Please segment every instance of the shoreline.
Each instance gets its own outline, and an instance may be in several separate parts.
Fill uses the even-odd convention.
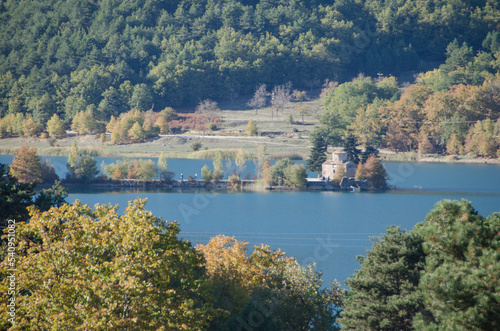
[[[81,192],[89,190],[105,192],[126,191],[167,191],[181,192],[185,191],[204,192],[224,192],[228,193],[243,192],[271,192],[275,191],[279,192],[286,191],[292,192],[317,191],[356,192],[383,192],[367,188],[368,182],[364,181],[356,181],[352,178],[344,178],[343,182],[339,185],[329,182],[308,181],[306,186],[271,185],[265,184],[251,180],[243,180],[239,182],[233,183],[227,180],[220,180],[216,183],[212,182],[206,182],[202,180],[177,180],[163,181],[158,179],[145,181],[133,180],[98,180],[87,182],[83,182],[63,180],[61,182],[62,186],[73,192]],[[43,183],[37,185],[36,189],[44,189],[52,187],[53,183]]]
[[[248,145],[241,141],[241,137],[234,137],[240,143],[238,148],[225,144],[217,145],[212,148],[197,151],[187,150],[186,143],[176,143],[177,137],[163,137],[142,143],[121,145],[102,144],[95,136],[76,136],[58,139],[55,146],[50,146],[47,139],[37,138],[8,138],[0,139],[0,155],[14,155],[19,148],[26,143],[36,148],[39,156],[68,156],[72,142],[77,142],[79,149],[94,157],[137,158],[157,158],[162,152],[167,158],[178,159],[211,159],[206,156],[217,150],[233,152],[241,148],[252,154],[256,148],[255,144]],[[500,158],[476,158],[471,156],[430,154],[420,155],[415,152],[395,152],[381,149],[379,155],[381,160],[387,162],[450,163],[500,164]],[[275,149],[268,152],[272,159],[277,159],[291,156],[292,150],[289,144],[283,144],[282,153],[275,153]],[[204,141],[203,138],[194,138],[186,135],[187,142]],[[277,136],[270,142],[268,138],[261,138],[263,144],[269,143],[276,144]],[[292,156],[302,155],[302,159],[306,161],[310,146],[305,153],[298,153]]]

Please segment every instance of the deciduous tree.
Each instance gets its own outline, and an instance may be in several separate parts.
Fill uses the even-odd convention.
[[[37,183],[42,182],[42,165],[39,157],[34,147],[30,147],[27,143],[19,149],[14,157],[13,161],[10,167],[10,172],[13,176],[17,178],[19,182],[24,183],[28,183],[35,182]]]
[[[16,298],[16,327],[27,328],[80,330],[101,328],[155,330],[161,329],[184,330],[197,330],[206,328],[210,310],[204,284],[203,257],[189,243],[178,238],[179,226],[175,223],[165,222],[144,209],[145,201],[139,199],[129,203],[123,215],[117,215],[118,206],[96,205],[93,209],[77,201],[71,205],[67,204],[43,213],[35,209],[30,210],[31,218],[29,223],[18,227],[16,232],[18,240],[17,250],[25,255],[16,262],[17,273],[16,286],[19,290]],[[7,297],[3,295],[0,310],[3,316],[7,316]],[[8,277],[2,280],[2,288],[8,287]],[[4,321],[3,327],[10,327]]]
[[[54,114],[48,122],[47,121],[46,128],[49,135],[49,136],[58,138],[62,136],[65,132],[65,127],[64,123],[59,117],[57,114]]]
[[[257,115],[257,110],[265,106],[267,102],[267,96],[268,94],[266,90],[266,84],[262,84],[257,87],[255,92],[252,98],[246,105],[255,109],[255,115]]]
[[[252,136],[256,136],[258,133],[258,128],[255,122],[251,118],[248,122],[246,129],[246,131],[247,135]]]

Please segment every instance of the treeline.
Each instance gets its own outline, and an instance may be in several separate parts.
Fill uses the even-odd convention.
[[[341,321],[342,329],[351,330],[367,329],[428,330],[497,330],[500,326],[500,295],[498,289],[498,276],[500,272],[500,213],[495,213],[487,217],[480,216],[468,201],[457,201],[443,200],[435,205],[434,209],[427,214],[424,222],[418,224],[409,232],[401,230],[397,227],[393,226],[387,228],[386,234],[378,238],[372,238],[373,246],[365,257],[358,257],[361,268],[345,282],[350,289],[342,305]]]
[[[324,111],[320,119],[322,126],[318,132],[328,137],[329,143],[335,145],[341,143],[342,137],[347,132],[355,137],[360,144],[380,148],[388,148],[398,152],[417,151],[422,154],[431,153],[438,153],[492,157],[497,157],[500,145],[500,124],[498,120],[500,113],[500,80],[499,76],[500,60],[500,33],[494,32],[488,34],[482,44],[484,51],[476,53],[467,43],[460,44],[456,40],[447,46],[447,60],[438,69],[420,74],[414,85],[406,86],[401,92],[394,77],[389,77],[374,79],[368,77],[360,76],[350,82],[338,85],[332,84],[328,87],[323,100]]]
[[[343,81],[360,72],[372,75],[381,72],[387,75],[409,70],[420,70],[429,62],[444,61],[445,47],[456,38],[477,50],[488,32],[498,28],[499,16],[498,4],[492,0],[446,2],[434,0],[404,1],[397,5],[381,0],[360,1],[354,0],[338,1],[316,0],[312,1],[256,0],[201,1],[133,0],[129,1],[103,0],[88,2],[76,0],[38,0],[34,1],[4,1],[0,3],[0,116],[21,113],[32,116],[35,123],[45,124],[55,113],[68,125],[78,113],[92,111],[97,120],[105,121],[131,109],[159,111],[163,108],[196,103],[205,99],[232,98],[239,94],[251,94],[260,83],[271,87],[291,81],[297,87],[317,87],[326,78]]]
[[[254,246],[253,252],[248,252],[248,244],[222,235],[214,237],[205,245],[192,246],[190,242],[183,239],[177,223],[165,222],[145,209],[145,200],[130,201],[122,216],[117,214],[118,207],[103,203],[92,208],[79,202],[58,205],[45,213],[31,206],[29,218],[18,218],[15,226],[5,221],[7,231],[15,228],[15,256],[1,250],[0,286],[4,289],[0,307],[2,314],[0,324],[3,329],[15,328],[68,329],[114,329],[237,330],[248,329],[271,330],[296,330],[383,329],[415,330],[458,329],[494,330],[499,328],[500,299],[498,287],[500,236],[500,215],[495,213],[487,217],[479,216],[468,201],[442,201],[409,233],[392,225],[382,237],[373,239],[373,246],[366,257],[358,257],[361,268],[345,282],[350,290],[341,289],[336,281],[324,288],[320,273],[310,266],[302,266],[279,250],[272,251],[266,245]],[[11,283],[7,269],[16,267],[15,315],[7,304],[12,294],[7,291]],[[22,188],[11,184],[10,189],[17,195]],[[4,186],[9,183],[2,177],[0,183]]]

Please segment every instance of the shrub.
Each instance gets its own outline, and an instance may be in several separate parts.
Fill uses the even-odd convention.
[[[207,183],[212,181],[213,176],[213,172],[211,171],[207,165],[204,165],[201,170],[201,176],[204,182],[205,181]]]
[[[212,122],[208,124],[207,127],[208,130],[213,131],[217,130],[217,125],[214,123]]]
[[[252,136],[253,136],[257,135],[258,131],[258,129],[256,123],[251,118],[248,122],[246,129],[246,131],[247,135]]]
[[[191,148],[193,151],[197,151],[201,149],[202,145],[200,142],[195,142],[191,144]]]

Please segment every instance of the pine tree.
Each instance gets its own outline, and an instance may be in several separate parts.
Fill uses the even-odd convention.
[[[76,169],[77,169],[79,156],[79,152],[77,144],[74,141],[71,147],[70,153],[68,157],[68,161],[67,165],[68,173],[67,177],[70,178],[74,178]]]
[[[426,216],[425,222],[418,225],[411,231],[424,239],[423,248],[426,255],[426,264],[421,277],[419,287],[423,294],[427,313],[418,314],[414,320],[416,330],[500,330],[500,309],[498,277],[500,270],[499,256],[500,238],[498,234],[500,227],[500,214],[496,213],[486,218],[478,214],[469,201],[464,200],[460,201],[443,200],[435,205],[434,209]]]
[[[344,140],[343,143],[343,150],[347,153],[347,157],[348,161],[355,162],[353,163],[357,164],[361,161],[360,160],[359,156],[361,152],[356,146],[357,146],[357,141],[356,137],[351,134],[348,134]]]
[[[8,220],[16,220],[16,222],[21,222],[26,221],[29,217],[27,207],[32,204],[32,197],[36,183],[19,183],[16,177],[7,172],[7,166],[0,163],[0,228],[3,229],[8,225]]]
[[[313,146],[311,148],[308,160],[307,161],[307,170],[317,172],[320,178],[322,170],[322,165],[326,160],[327,144],[327,140],[324,133],[319,130],[311,132],[310,140]]]
[[[420,275],[425,263],[421,237],[401,230],[397,227],[392,226],[387,228],[386,233],[380,239],[372,238],[373,247],[367,254],[366,259],[359,255],[357,259],[361,266],[345,283],[350,289],[349,294],[344,302],[341,322],[343,330],[410,330],[413,326],[413,317],[424,307],[422,295],[418,290]]]

